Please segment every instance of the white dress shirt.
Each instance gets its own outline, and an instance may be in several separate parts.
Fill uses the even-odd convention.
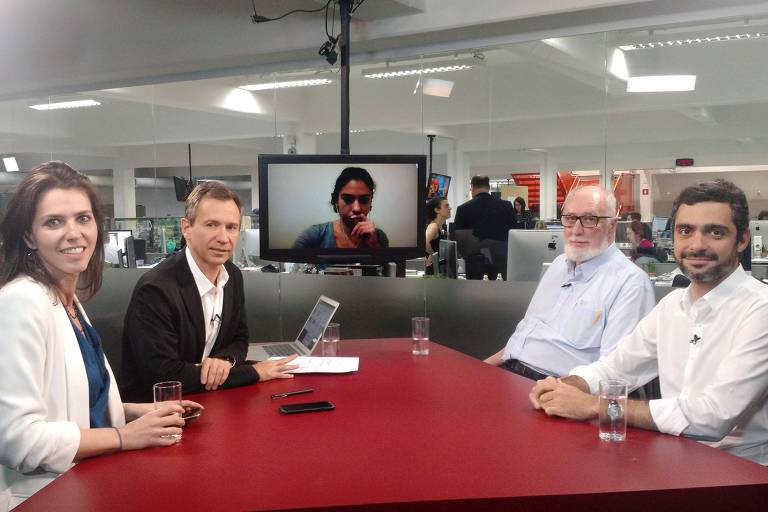
[[[768,464],[768,287],[745,273],[740,266],[715,288],[695,302],[691,301],[689,289],[673,291],[662,299],[654,309],[629,336],[621,340],[615,351],[591,365],[575,368],[571,373],[585,379],[592,393],[596,393],[599,379],[623,378],[635,389],[659,375],[662,399],[649,402],[652,417],[660,431],[668,434],[689,436],[764,465]]]
[[[595,257],[576,266],[563,254],[555,259],[542,278],[524,316],[509,339],[502,355],[502,360],[517,359],[543,373],[554,375],[566,375],[574,367],[596,361],[599,357],[612,351],[620,339],[632,331],[635,326],[655,305],[655,297],[650,280],[644,272],[626,258],[614,244]]]
[[[196,263],[188,247],[186,249],[186,257],[201,298],[203,316],[205,328],[205,346],[202,358],[203,360],[208,357],[217,338],[221,323],[221,315],[223,310],[224,288],[229,278],[229,274],[222,265],[216,280],[216,284],[214,284],[205,276]]]

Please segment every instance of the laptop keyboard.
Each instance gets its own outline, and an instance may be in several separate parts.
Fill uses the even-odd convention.
[[[271,345],[263,346],[264,350],[272,357],[277,356],[289,356],[297,353],[295,349],[290,345],[284,344],[286,345]]]

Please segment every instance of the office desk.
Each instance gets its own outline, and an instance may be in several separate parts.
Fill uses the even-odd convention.
[[[527,398],[532,382],[434,343],[428,357],[410,355],[410,339],[341,341],[341,355],[360,355],[360,371],[343,375],[309,375],[194,396],[207,407],[202,417],[190,422],[179,445],[100,457],[81,463],[21,505],[23,511],[52,509],[177,511],[198,510],[394,510],[527,510],[650,510],[763,510],[768,492],[768,469],[689,440],[630,428],[626,443],[611,444],[599,442],[596,425],[552,418],[532,410]],[[279,404],[330,399],[337,406],[335,411],[282,416],[277,410]],[[269,394],[313,386],[316,392],[272,401]]]

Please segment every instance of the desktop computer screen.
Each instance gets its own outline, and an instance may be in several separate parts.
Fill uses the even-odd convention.
[[[549,230],[510,230],[509,234],[507,258],[507,281],[538,281],[542,273],[542,267],[544,263],[550,263],[560,254],[564,251],[563,233]]]
[[[669,219],[668,217],[654,217],[653,219],[651,228],[653,233],[665,231],[666,229],[667,223]]]

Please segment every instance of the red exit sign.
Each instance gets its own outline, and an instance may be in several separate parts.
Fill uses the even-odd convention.
[[[677,167],[684,167],[693,166],[694,164],[694,159],[692,158],[679,158],[675,160],[675,163]]]

